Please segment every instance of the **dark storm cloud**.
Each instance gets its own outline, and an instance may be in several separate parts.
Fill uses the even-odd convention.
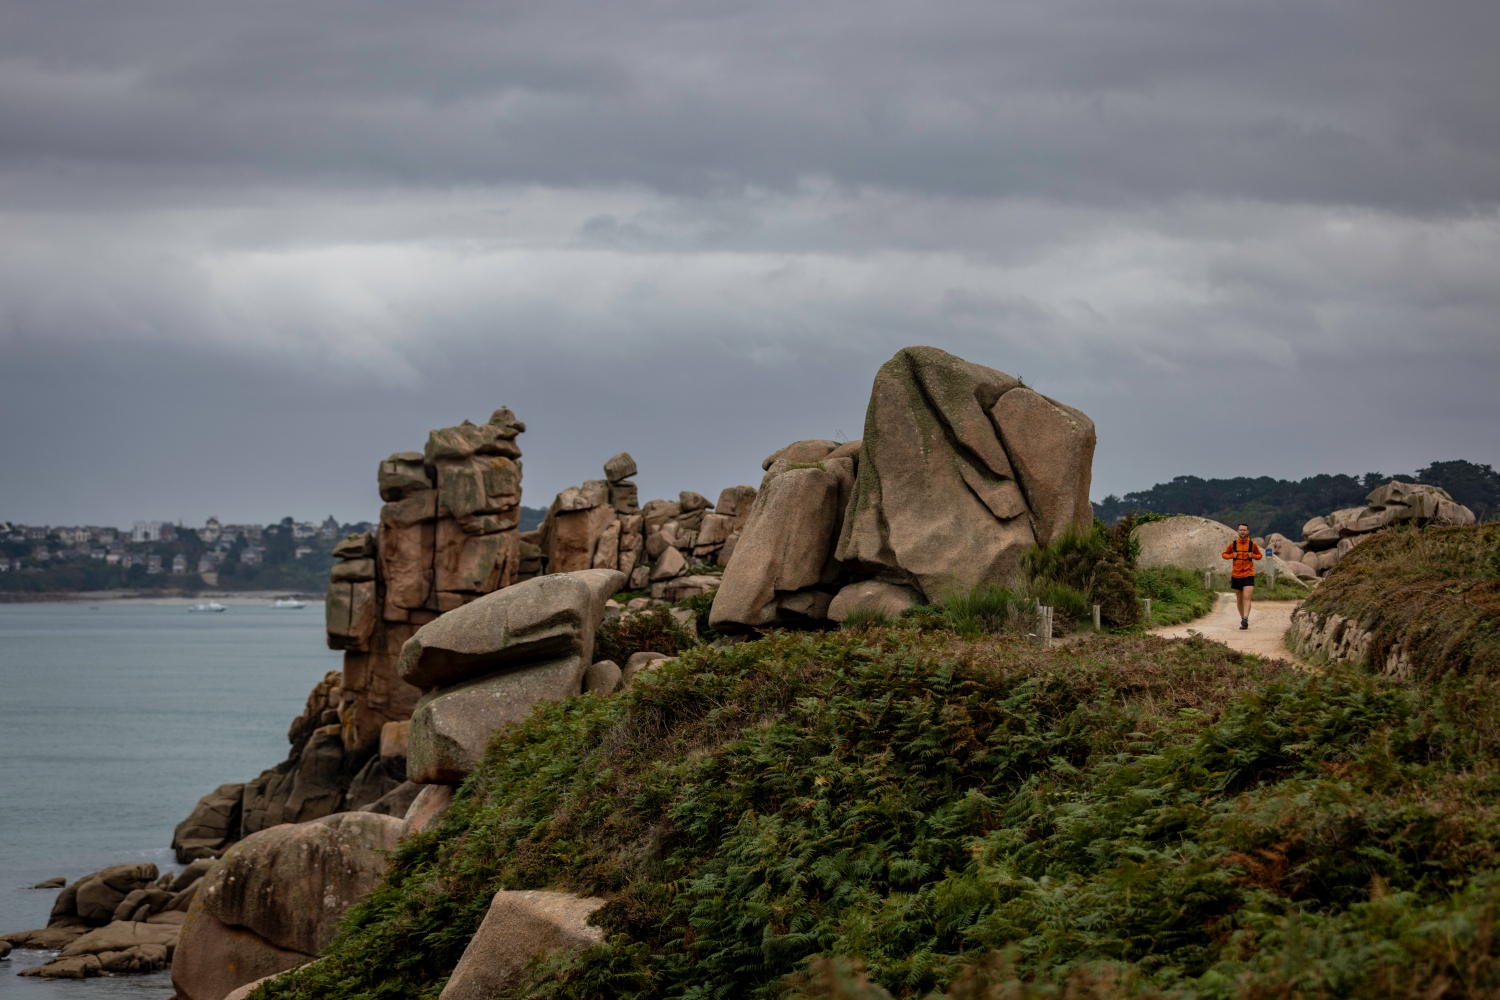
[[[419,447],[427,430],[511,404],[526,421],[526,503],[541,504],[624,447],[639,458],[646,497],[756,481],[760,457],[797,436],[858,436],[873,370],[901,345],[925,342],[1012,372],[1097,419],[1096,498],[1173,476],[1411,469],[1437,458],[1499,462],[1500,298],[1499,6],[1482,3],[1233,2],[717,3],[46,3],[17,0],[0,9],[0,463],[0,518],[60,522],[165,517],[371,516],[373,463],[392,450]]]
[[[13,3],[0,20],[0,154],[12,169],[120,170],[141,183],[164,174],[197,183],[269,177],[319,182],[633,184],[679,193],[746,185],[784,186],[813,174],[841,183],[980,197],[1027,195],[1103,201],[1185,194],[1445,209],[1492,203],[1500,189],[1500,144],[1491,97],[1500,90],[1499,9],[1486,3],[1247,3],[1204,5],[1172,0],[1127,4],[1077,0],[1045,3],[850,4],[738,3],[377,4]]]

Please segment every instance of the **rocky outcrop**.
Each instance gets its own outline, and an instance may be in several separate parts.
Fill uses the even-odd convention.
[[[521,575],[523,553],[518,526],[521,496],[520,435],[526,428],[508,409],[499,409],[482,426],[468,423],[431,432],[423,452],[399,452],[380,462],[376,477],[383,505],[377,532],[350,535],[336,545],[325,610],[328,645],[344,652],[343,669],[328,674],[310,693],[304,711],[290,724],[288,758],[246,783],[224,785],[203,798],[175,832],[173,845],[180,861],[217,856],[240,839],[280,824],[306,822],[342,811],[367,810],[400,817],[418,790],[404,786],[407,768],[405,744],[397,751],[384,734],[409,721],[423,692],[401,678],[396,664],[405,641],[442,614],[515,582]]]
[[[603,618],[605,602],[626,582],[619,570],[591,569],[539,577],[484,597],[423,627],[404,647],[398,668],[402,678],[424,691],[411,720],[408,777],[416,783],[458,783],[474,769],[495,729],[526,716],[538,701],[555,701],[580,692],[585,671],[591,665],[595,632]]]
[[[243,984],[307,963],[331,943],[343,912],[379,884],[387,864],[387,854],[398,845],[403,821],[394,817],[358,812],[332,815],[308,823],[284,825],[256,833],[235,845],[210,869],[186,917],[172,964],[172,983],[183,1000],[218,1000]]]
[[[589,917],[606,902],[601,898],[581,898],[563,892],[501,890],[496,893],[482,923],[465,950],[441,994],[439,1000],[489,1000],[515,987],[526,964],[535,958],[584,949],[603,942],[603,930],[587,923]]]
[[[827,440],[797,441],[766,458],[764,478],[739,535],[714,602],[710,625],[725,630],[820,621],[830,615],[834,597],[853,584],[876,581],[902,587],[927,602],[983,582],[1005,582],[1016,576],[1023,551],[1092,525],[1092,509],[1087,499],[1095,434],[1092,422],[1080,412],[1032,391],[1010,376],[927,346],[900,350],[876,375],[862,440],[843,445]],[[862,593],[856,590],[838,607],[841,615]]]
[[[8,946],[60,952],[51,962],[23,971],[23,975],[47,978],[83,978],[108,973],[147,972],[165,967],[170,960],[184,915],[177,907],[185,892],[190,899],[194,886],[178,886],[179,876],[160,876],[154,864],[116,865],[86,876],[65,887],[54,902],[47,928],[6,934],[0,940]]]
[[[716,505],[699,493],[683,490],[676,500],[656,499],[639,506],[637,486],[628,480],[638,472],[634,459],[623,451],[604,464],[604,480],[591,480],[557,494],[540,528],[521,537],[524,573],[538,575],[571,572],[589,568],[618,570],[626,575],[626,588],[636,590],[650,589],[653,599],[670,601],[701,592],[719,584],[709,568],[727,563],[757,491],[746,485],[723,490]]]
[[[1301,542],[1295,542],[1278,533],[1267,536],[1267,544],[1282,559],[1293,565],[1300,564],[1317,577],[1325,576],[1351,549],[1375,532],[1394,525],[1410,525],[1415,527],[1474,524],[1476,519],[1472,510],[1452,500],[1448,493],[1439,487],[1392,480],[1376,488],[1368,495],[1365,507],[1344,509],[1310,520],[1303,526]]]

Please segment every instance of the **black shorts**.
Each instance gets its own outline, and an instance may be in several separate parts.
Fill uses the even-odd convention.
[[[1231,585],[1232,589],[1237,590],[1247,588],[1253,588],[1255,584],[1255,576],[1248,577],[1236,577],[1231,579]]]

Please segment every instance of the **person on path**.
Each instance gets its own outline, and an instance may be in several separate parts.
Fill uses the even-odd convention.
[[[1236,594],[1237,605],[1241,620],[1240,629],[1249,629],[1248,618],[1250,612],[1256,572],[1252,561],[1263,559],[1263,552],[1249,536],[1248,524],[1239,523],[1237,536],[1222,553],[1222,559],[1232,560],[1231,585]]]

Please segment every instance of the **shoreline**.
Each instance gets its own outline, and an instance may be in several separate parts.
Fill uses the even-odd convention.
[[[309,594],[297,591],[227,591],[205,590],[196,591],[174,590],[150,591],[112,590],[108,591],[47,592],[0,592],[0,604],[87,603],[109,602],[114,603],[163,603],[216,601],[227,605],[238,604],[262,603],[282,598],[295,598],[309,604],[323,604],[325,593]]]

